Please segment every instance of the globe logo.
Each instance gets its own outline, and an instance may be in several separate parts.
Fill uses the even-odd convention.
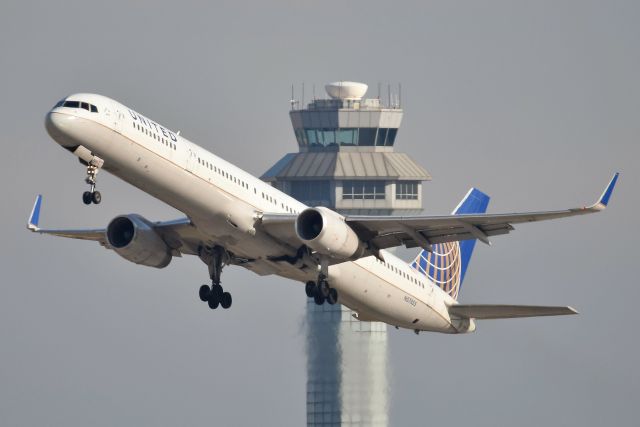
[[[436,244],[432,246],[432,253],[423,249],[411,265],[412,267],[428,277],[439,287],[453,298],[457,300],[460,285],[461,269],[460,244],[457,242],[448,242],[440,244]]]

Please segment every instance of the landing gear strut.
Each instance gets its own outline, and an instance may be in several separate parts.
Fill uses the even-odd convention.
[[[99,167],[90,163],[87,166],[85,182],[90,185],[90,191],[85,191],[82,196],[83,203],[87,205],[92,203],[97,204],[101,203],[101,193],[95,190],[96,184],[96,179]]]
[[[199,297],[203,302],[207,302],[211,309],[215,309],[219,306],[227,310],[232,304],[232,298],[230,293],[224,291],[221,285],[221,275],[224,264],[229,260],[229,255],[223,247],[219,246],[215,246],[212,248],[200,248],[200,258],[209,266],[209,274],[212,282],[212,286],[202,285],[199,290]]]

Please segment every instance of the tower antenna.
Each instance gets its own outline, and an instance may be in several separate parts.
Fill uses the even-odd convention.
[[[294,86],[292,83],[291,88],[291,97],[289,103],[290,101],[291,106],[291,110],[294,110],[295,108],[295,104],[296,102],[294,98]]]

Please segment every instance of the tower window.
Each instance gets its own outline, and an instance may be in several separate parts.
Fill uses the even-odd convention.
[[[355,200],[368,199],[381,200],[385,199],[385,181],[368,181],[343,181],[343,199],[351,199]]]
[[[401,200],[418,200],[418,182],[400,182],[396,184],[396,199]]]
[[[375,128],[360,128],[359,133],[359,137],[358,146],[374,146],[375,144],[376,133],[377,129]]]

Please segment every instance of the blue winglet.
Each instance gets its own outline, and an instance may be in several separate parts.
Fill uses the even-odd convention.
[[[619,173],[615,173],[613,177],[605,190],[599,200],[598,203],[606,207],[612,194],[617,181],[619,176]]]
[[[28,223],[28,229],[33,231],[37,231],[39,222],[40,212],[42,201],[42,195],[37,195]]]

